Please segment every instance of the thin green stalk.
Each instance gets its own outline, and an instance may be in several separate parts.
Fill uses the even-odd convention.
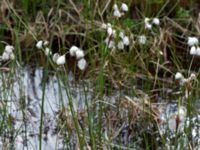
[[[64,107],[63,94],[62,93],[61,82],[60,82],[58,74],[56,74],[58,84],[59,94],[59,101],[60,99],[59,104],[60,107],[60,100],[61,102],[62,110]]]
[[[43,120],[44,108],[44,104],[45,94],[46,84],[48,76],[48,69],[49,61],[49,57],[47,57],[47,60],[44,71],[44,77],[42,83],[42,102],[41,107],[40,122],[40,137],[39,150],[42,150],[42,139],[43,125]]]
[[[85,99],[85,103],[87,111],[88,116],[87,120],[88,118],[89,130],[90,140],[92,147],[93,150],[98,149],[96,147],[95,136],[93,131],[94,131],[93,125],[94,123],[93,119],[94,120],[93,116],[94,117],[93,113],[90,109],[90,107],[88,103],[88,100],[87,95],[88,91],[86,91],[86,89],[84,85],[83,84],[84,89]]]
[[[84,148],[84,141],[81,134],[79,127],[78,117],[77,114],[76,114],[74,109],[72,95],[71,97],[69,86],[68,84],[67,73],[66,69],[65,69],[63,65],[63,68],[65,72],[65,77],[67,78],[62,78],[64,77],[60,76],[61,78],[59,79],[63,79],[64,82],[63,82],[65,86],[65,91],[67,95],[70,109],[70,111],[72,115],[73,121],[77,134],[79,142],[80,149],[83,150]]]
[[[106,57],[108,54],[108,47],[106,46],[101,53],[101,62],[99,74],[97,81],[98,82],[97,86],[98,84],[97,88],[97,92],[99,95],[99,99],[100,97],[101,101],[103,101],[104,89],[104,65]],[[103,103],[98,103],[98,122],[97,131],[98,139],[99,143],[102,143],[102,125],[103,109]]]

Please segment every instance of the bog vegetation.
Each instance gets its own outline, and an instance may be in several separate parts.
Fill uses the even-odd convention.
[[[198,150],[200,146],[200,102],[199,98],[200,88],[199,84],[200,50],[199,42],[200,32],[200,8],[198,1],[192,0],[87,0],[47,0],[1,0],[0,5],[0,86],[0,148],[5,149],[88,149],[153,149],[191,149]]]

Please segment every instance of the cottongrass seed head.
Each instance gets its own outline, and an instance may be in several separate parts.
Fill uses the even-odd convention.
[[[152,25],[149,23],[145,23],[145,29],[151,30],[152,29]]]
[[[119,41],[117,47],[119,49],[124,49],[124,45],[123,41]]]
[[[70,52],[70,56],[76,56],[76,52],[80,49],[76,46],[72,46],[69,51]]]
[[[116,4],[114,4],[113,7],[114,10],[118,10],[118,5]]]
[[[138,40],[139,44],[143,44],[142,45],[146,44],[147,39],[145,35],[142,35],[138,37]]]
[[[190,49],[190,55],[197,55],[197,50],[195,46],[192,46]]]
[[[128,36],[125,36],[123,39],[123,41],[124,45],[128,46],[130,43]]]
[[[196,55],[199,56],[200,56],[200,49],[199,45],[196,49]]]
[[[44,41],[43,45],[46,46],[50,45],[49,44],[49,41]]]
[[[64,65],[66,61],[65,57],[65,53],[64,55],[59,56],[56,61],[56,64],[59,65]]]
[[[119,36],[122,40],[123,39],[125,35],[124,36],[124,32],[121,31],[119,34]]]
[[[43,41],[41,40],[36,43],[36,47],[39,49],[42,49],[43,45]]]
[[[12,53],[14,49],[14,47],[10,45],[6,45],[4,51],[7,53]]]
[[[79,69],[83,71],[84,70],[86,69],[87,65],[87,63],[85,59],[83,58],[79,60],[77,65]]]
[[[47,47],[45,49],[45,55],[47,56],[52,55],[52,54],[51,50]]]
[[[52,56],[54,57],[52,58],[54,63],[56,63],[58,59],[60,56],[60,54],[56,53]]]
[[[184,79],[184,76],[179,72],[178,71],[175,75],[175,80],[180,80]]]
[[[2,60],[5,61],[9,60],[9,54],[5,52],[3,52],[2,56]]]
[[[3,61],[12,60],[16,59],[15,58],[15,56],[13,52],[14,48],[14,47],[10,45],[6,45],[3,53],[1,57]]]
[[[123,3],[122,2],[121,9],[122,11],[127,12],[128,11],[128,7],[127,4]]]
[[[156,25],[160,25],[160,20],[157,18],[153,18],[152,23]]]
[[[188,37],[188,41],[187,42],[188,46],[195,46],[196,45],[197,46],[199,42],[197,38],[195,37]]]
[[[79,59],[83,58],[85,55],[83,50],[82,49],[78,49],[75,54],[76,54],[76,58]]]
[[[112,27],[108,27],[107,30],[108,37],[109,35],[110,37],[113,33]]]
[[[117,8],[115,11],[114,9],[113,15],[114,17],[119,18],[123,15],[121,13]]]

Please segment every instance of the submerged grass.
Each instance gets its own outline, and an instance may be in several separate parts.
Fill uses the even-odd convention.
[[[42,96],[40,108],[39,145],[36,149],[44,149],[43,139],[46,134],[44,120],[46,114],[44,110],[45,97],[48,93],[45,92],[48,81],[51,73],[57,76],[59,95],[59,107],[58,115],[54,116],[56,119],[57,138],[63,137],[63,141],[62,149],[183,149],[198,149],[200,145],[199,140],[199,132],[197,135],[198,142],[194,142],[193,131],[193,118],[198,115],[200,107],[195,107],[198,102],[199,94],[198,74],[199,72],[199,56],[190,57],[186,41],[188,36],[199,36],[199,18],[194,14],[200,10],[194,7],[195,2],[191,0],[169,1],[162,0],[158,1],[150,0],[151,1],[124,0],[123,2],[128,4],[130,11],[126,13],[120,18],[116,19],[113,15],[113,6],[116,2],[120,7],[122,1],[100,1],[86,0],[78,1],[70,0],[66,2],[62,0],[55,1],[51,0],[47,2],[43,0],[29,1],[25,0],[19,1],[15,1],[1,0],[1,14],[0,38],[3,42],[0,45],[3,54],[3,46],[7,43],[15,46],[15,61],[2,62],[1,70],[1,114],[0,133],[3,147],[8,148],[16,148],[16,141],[14,137],[18,138],[20,128],[15,130],[16,117],[12,115],[12,107],[7,105],[12,101],[14,82],[15,77],[23,76],[22,72],[16,72],[27,65],[34,67],[43,66]],[[102,24],[110,22],[117,35],[122,31],[129,37],[130,44],[122,50],[115,48],[108,48],[114,37],[109,37],[107,46],[105,43],[106,33],[102,28]],[[67,64],[58,67],[52,60],[52,59],[44,54],[45,50],[39,50],[35,48],[35,44],[41,39],[50,41],[49,46],[53,53],[66,54]],[[69,50],[72,45],[76,45],[84,50],[86,59],[88,64],[87,69],[83,71],[79,70],[75,58],[70,57]],[[26,112],[28,108],[29,99],[23,86],[23,81],[19,80],[21,100],[23,104],[20,109],[23,115],[23,135],[28,136],[27,129],[28,120]],[[181,87],[177,86],[174,80],[175,73],[180,71],[188,78],[192,71],[196,73],[197,79],[191,84]],[[75,101],[69,82],[68,73],[72,72],[76,81],[73,86],[76,87],[82,86],[84,89],[84,94],[80,95],[83,107],[80,107]],[[178,113],[169,117],[167,121],[161,117],[164,110],[161,105],[172,102],[177,103]],[[145,29],[144,22],[145,17],[153,18],[159,17],[162,24],[158,27],[154,27],[150,30]],[[162,129],[163,124],[173,117],[175,117],[175,131],[167,130]],[[179,127],[181,126],[180,111],[183,105],[186,110],[186,117],[183,131],[179,133]],[[146,44],[141,44],[137,41],[141,35],[145,35],[147,39]],[[66,104],[63,92],[62,94],[63,87],[68,100]],[[119,95],[112,100],[113,93],[119,93]],[[92,86],[88,85],[84,80],[89,79]],[[32,147],[28,142],[22,146]],[[119,42],[121,37],[117,37],[115,43]],[[59,149],[57,145],[53,145],[55,149]],[[197,128],[199,128],[199,121],[197,121]],[[185,96],[187,92],[192,94]],[[189,125],[186,125],[188,120]]]

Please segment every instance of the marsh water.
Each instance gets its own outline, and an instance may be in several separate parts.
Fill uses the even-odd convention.
[[[43,83],[44,77],[43,79],[44,72],[43,68],[31,69],[30,67],[26,67],[13,76],[7,79],[8,74],[4,73],[3,72],[1,76],[2,80],[0,91],[1,99],[5,101],[4,107],[6,105],[7,110],[7,114],[13,118],[12,126],[5,130],[0,138],[0,147],[6,147],[19,150],[24,149],[35,150],[39,149],[40,137],[39,139],[40,129],[41,110],[43,95],[44,97],[44,105],[43,124],[42,147],[44,150],[65,149],[69,149],[63,145],[65,145],[66,140],[71,143],[71,146],[77,149],[77,144],[76,140],[72,139],[66,139],[67,131],[65,136],[62,136],[57,130],[57,119],[58,113],[64,105],[67,109],[69,100],[68,98],[69,96],[66,90],[66,86],[54,74],[49,75],[44,89]],[[88,100],[92,99],[93,92],[94,92],[89,80],[80,81],[78,84],[72,73],[68,73],[68,87],[70,91],[74,109],[76,111],[81,111],[86,107],[84,102],[87,97]],[[178,108],[177,103],[164,103],[157,104],[162,110],[160,116],[159,116],[164,123],[160,127],[160,132],[164,133],[167,132],[167,125],[166,121],[169,116],[175,112]],[[194,138],[194,144],[199,144],[200,144],[200,135],[199,131],[200,125],[200,115],[197,116],[193,116],[195,117],[191,120],[194,122],[192,127],[194,131],[193,140]],[[125,96],[120,91],[115,91],[112,95],[108,96],[104,96],[105,101],[108,100],[110,105],[114,104],[120,97]],[[197,145],[196,149],[200,149],[199,145]],[[87,94],[85,94],[85,90],[87,90]],[[3,117],[1,117],[1,121],[3,121]],[[187,123],[187,120],[183,121]]]

